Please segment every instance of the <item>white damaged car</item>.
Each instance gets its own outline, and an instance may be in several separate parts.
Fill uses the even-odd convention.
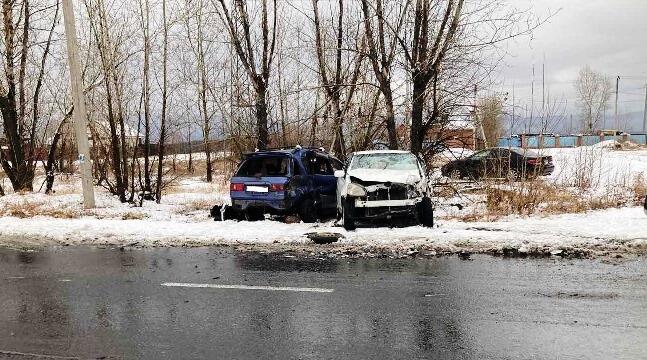
[[[415,155],[408,151],[388,150],[354,152],[349,157],[346,169],[334,171],[337,179],[337,203],[338,217],[343,219],[343,225],[346,230],[355,230],[357,221],[389,221],[393,219],[400,219],[414,221],[424,226],[433,227],[433,207],[430,197],[431,191],[425,172],[425,168]]]

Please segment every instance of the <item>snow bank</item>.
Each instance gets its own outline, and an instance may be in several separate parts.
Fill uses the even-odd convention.
[[[597,211],[586,214],[523,218],[513,218],[496,222],[476,222],[442,221],[433,229],[416,226],[403,228],[361,228],[350,233],[331,222],[323,224],[288,224],[268,220],[260,222],[214,222],[202,213],[202,220],[175,217],[133,220],[103,219],[88,216],[77,219],[59,219],[39,216],[27,219],[8,217],[0,218],[0,245],[7,239],[22,237],[30,244],[48,245],[55,244],[166,246],[234,245],[243,244],[268,245],[303,244],[310,243],[305,234],[313,232],[336,232],[344,236],[337,246],[395,248],[416,247],[453,252],[461,250],[480,251],[508,248],[523,249],[543,249],[578,248],[593,251],[626,251],[647,252],[647,218],[640,207],[627,208]]]

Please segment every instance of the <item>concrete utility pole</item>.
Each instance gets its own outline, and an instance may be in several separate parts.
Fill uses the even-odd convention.
[[[79,169],[81,174],[84,203],[84,208],[89,209],[95,207],[95,200],[92,177],[92,164],[87,130],[86,111],[79,62],[80,64],[72,0],[62,0],[68,59],[72,95],[74,108],[73,113],[73,121],[77,143],[78,151]]]

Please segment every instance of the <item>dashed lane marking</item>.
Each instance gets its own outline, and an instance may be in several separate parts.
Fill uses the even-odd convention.
[[[254,290],[277,291],[305,292],[322,293],[332,293],[335,289],[317,288],[295,287],[285,287],[263,286],[236,285],[218,284],[183,283],[182,283],[162,283],[161,286],[172,287],[203,288],[223,289],[244,290]]]

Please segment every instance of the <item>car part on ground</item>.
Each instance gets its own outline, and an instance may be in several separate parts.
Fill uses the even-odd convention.
[[[305,234],[307,238],[311,240],[317,244],[328,244],[339,241],[345,237],[341,234],[337,233],[325,232],[313,232]]]

